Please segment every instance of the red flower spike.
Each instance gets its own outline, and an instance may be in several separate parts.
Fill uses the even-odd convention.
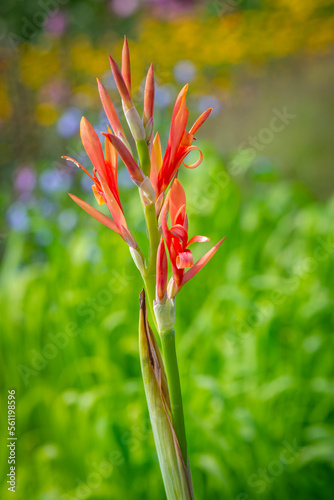
[[[128,44],[126,36],[124,36],[124,42],[122,52],[122,60],[121,73],[129,94],[131,97],[131,75],[130,60],[130,56]]]
[[[188,88],[187,84],[179,94],[176,100],[172,116],[172,120],[168,142],[162,166],[159,172],[157,186],[157,196],[168,187],[170,183],[176,176],[179,168],[182,163],[188,168],[196,168],[201,164],[203,157],[202,153],[197,146],[192,145],[195,133],[209,116],[211,112],[211,108],[205,111],[196,121],[188,133],[186,129],[188,118],[188,110],[186,104],[186,95]],[[186,156],[193,150],[199,151],[200,157],[194,164],[190,165],[184,163]]]
[[[112,100],[107,91],[101,82],[97,79],[98,86],[101,102],[109,122],[115,135],[119,136],[120,135],[126,137],[122,127],[115,108],[113,104]]]
[[[205,242],[210,240],[206,237],[198,235],[188,239],[188,220],[186,214],[186,200],[183,188],[179,181],[175,179],[172,184],[161,211],[161,224],[169,255],[172,267],[173,276],[168,286],[168,294],[169,298],[173,298],[176,294],[187,281],[203,268],[206,263],[210,260],[223,241],[222,240],[210,250],[194,265],[192,252],[189,249],[189,245],[196,242]],[[171,229],[168,228],[167,220],[169,211],[172,225]],[[185,268],[190,268],[186,273]]]
[[[133,103],[129,92],[126,84],[123,78],[122,74],[113,58],[109,55],[109,59],[114,79],[120,95],[123,103],[124,108],[126,111],[132,108],[133,107]]]
[[[162,237],[159,245],[157,253],[156,276],[156,302],[162,302],[166,297],[167,286],[168,272],[168,265],[166,252],[163,238]]]
[[[140,183],[144,181],[145,177],[143,173],[134,159],[131,153],[120,139],[113,135],[109,133],[102,133],[111,143],[115,148],[128,170],[132,179],[133,179],[136,184]]]
[[[143,120],[143,124],[145,128],[150,119],[153,119],[154,101],[155,86],[154,81],[154,77],[153,64],[151,64],[147,74],[144,93],[144,99]]]
[[[91,124],[83,117],[80,126],[81,137],[85,149],[94,166],[92,175],[77,161],[69,157],[63,157],[74,163],[80,168],[92,179],[93,183],[92,189],[98,204],[102,204],[106,203],[112,217],[111,219],[94,208],[84,201],[71,194],[70,197],[82,208],[96,219],[119,234],[131,247],[136,248],[138,246],[133,237],[128,229],[121,204],[119,194],[117,178],[117,154],[116,150],[109,139],[106,139],[105,150],[106,158],[104,156],[101,144],[97,135]]]
[[[151,159],[150,157],[151,162],[150,179],[154,188],[157,196],[158,194],[158,175],[161,168],[162,162],[162,158],[160,138],[158,133],[157,133],[153,141],[153,145],[151,155]]]

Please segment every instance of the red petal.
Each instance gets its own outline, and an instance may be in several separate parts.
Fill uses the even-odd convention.
[[[189,132],[190,134],[194,135],[197,131],[202,125],[206,120],[210,114],[212,110],[212,108],[209,108],[203,113],[199,117],[191,128]]]
[[[111,67],[115,82],[122,100],[125,108],[127,110],[133,107],[133,103],[126,84],[120,71],[116,63],[111,57],[109,54],[109,59]]]
[[[146,125],[153,116],[154,104],[154,91],[155,93],[154,77],[153,64],[151,64],[147,74],[144,93],[144,105],[143,120],[144,128]]]
[[[166,252],[163,238],[162,237],[158,249],[157,255],[156,274],[156,295],[157,301],[162,301],[165,297],[167,289],[168,269],[168,265]]]
[[[189,241],[187,245],[188,246],[193,243],[197,243],[210,241],[210,238],[203,236],[197,235],[193,237],[189,240]]]
[[[124,42],[122,52],[122,70],[121,72],[129,94],[131,97],[131,77],[130,58],[129,49],[126,36],[124,36]]]
[[[213,247],[201,258],[196,262],[190,270],[185,273],[183,277],[181,282],[181,286],[182,286],[200,271],[214,255],[218,249],[225,239],[227,237],[225,237],[221,240]]]
[[[77,167],[82,169],[93,181],[95,184],[95,180],[92,176],[79,162],[72,158],[67,156],[63,156],[60,158],[64,158],[66,160],[70,161],[76,165]]]
[[[90,215],[103,224],[119,234],[121,234],[120,233],[116,225],[113,220],[90,205],[76,196],[72,194],[68,193],[72,200],[76,203],[84,210]]]
[[[158,189],[158,174],[161,168],[162,162],[161,146],[159,134],[157,133],[154,139],[153,144],[151,156],[151,162],[150,179],[155,190],[157,196],[159,196]]]
[[[145,178],[143,173],[137,164],[130,152],[121,140],[115,136],[111,134],[107,133],[103,133],[104,136],[108,138],[117,151],[122,160],[127,168],[133,180],[141,183]]]
[[[186,152],[183,156],[182,160],[185,167],[191,169],[197,168],[202,162],[203,158],[203,155],[200,149],[196,146],[191,146],[187,148]],[[199,159],[193,164],[187,165],[183,160],[192,150],[196,150],[199,151],[200,155]]]
[[[188,234],[184,227],[182,225],[178,224],[171,227],[170,232],[177,237],[185,244],[187,243],[188,239]]]
[[[117,135],[120,133],[124,135],[124,132],[117,114],[116,110],[110,97],[107,91],[101,82],[97,79],[99,93],[100,97],[104,110],[112,128],[114,133]]]
[[[192,267],[193,265],[193,257],[192,253],[188,250],[189,251],[183,252],[178,254],[176,261],[176,266],[177,264],[178,269],[184,269],[188,267]]]
[[[82,117],[80,124],[80,133],[82,142],[87,154],[94,166],[98,172],[103,174],[105,171],[105,164],[103,152],[101,144],[96,132],[92,126],[85,117]]]
[[[176,221],[176,217],[181,206],[186,205],[186,198],[184,190],[181,184],[178,180],[179,179],[175,179],[171,187],[170,192],[170,204],[169,204],[171,216],[171,221],[172,225],[174,225]]]

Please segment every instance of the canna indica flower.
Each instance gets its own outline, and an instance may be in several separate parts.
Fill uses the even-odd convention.
[[[105,139],[105,155],[104,155],[100,141],[92,125],[83,117],[80,124],[80,132],[83,145],[93,165],[93,176],[78,162],[74,159],[66,156],[62,157],[72,162],[86,173],[93,180],[92,190],[99,205],[106,204],[110,212],[112,219],[97,210],[86,202],[82,200],[74,195],[69,193],[70,197],[82,208],[97,220],[116,232],[127,242],[130,247],[136,249],[138,246],[127,225],[120,199],[117,178],[117,152],[109,140]]]
[[[162,356],[154,335],[148,325],[145,294],[141,293],[140,329],[139,327],[141,365],[145,389],[159,461],[168,500],[193,500],[194,496],[188,456],[181,391],[175,346],[176,295],[185,283],[199,272],[215,253],[225,238],[220,241],[195,263],[189,246],[197,242],[207,242],[209,238],[197,235],[189,239],[185,192],[177,177],[182,162],[187,168],[196,168],[202,161],[202,152],[193,143],[197,131],[211,113],[211,109],[206,110],[196,121],[189,131],[186,130],[189,114],[186,103],[187,85],[183,88],[176,99],[166,151],[162,154],[159,133],[153,139],[154,81],[153,65],[149,67],[144,92],[143,114],[141,119],[134,105],[132,94],[129,47],[125,37],[120,70],[115,61],[109,56],[112,71],[122,102],[123,110],[136,146],[137,157],[132,151],[110,96],[101,82],[97,80],[100,98],[111,128],[104,132],[104,152],[99,138],[91,124],[83,117],[80,126],[81,139],[85,150],[93,165],[92,175],[74,158],[62,157],[73,162],[87,174],[93,182],[92,189],[98,204],[107,204],[111,218],[71,193],[71,198],[83,209],[97,220],[116,232],[128,243],[133,260],[143,278],[150,312],[161,342]],[[120,199],[117,178],[117,156],[123,161],[135,185],[139,188],[149,241],[149,254],[147,260],[136,242],[127,225]],[[199,151],[199,158],[192,166],[184,163],[186,156],[193,150]],[[167,250],[172,270],[172,276],[168,284],[168,265]]]
[[[181,164],[188,168],[196,168],[201,164],[203,157],[202,153],[197,146],[192,145],[196,132],[209,116],[213,108],[207,109],[196,121],[188,133],[186,129],[189,113],[186,104],[186,97],[188,86],[187,84],[180,92],[176,100],[173,112],[169,137],[165,154],[161,163],[155,165],[156,170],[153,174],[152,182],[158,197],[168,186],[175,177]],[[198,160],[194,164],[190,165],[183,162],[186,157],[193,150],[198,151],[200,155]],[[158,154],[158,149],[160,146],[160,156],[161,152],[160,142],[157,138],[154,155]]]
[[[188,218],[186,214],[186,198],[184,190],[178,179],[174,179],[161,211],[161,222],[163,233],[169,253],[173,275],[168,286],[168,297],[173,298],[185,283],[199,272],[215,253],[223,242],[225,238],[222,239],[194,264],[192,252],[188,247],[193,243],[198,243],[210,241],[207,237],[198,235],[194,236],[189,240],[188,235]],[[167,223],[168,214],[170,214],[171,224],[170,230]],[[186,273],[185,268],[190,268]]]

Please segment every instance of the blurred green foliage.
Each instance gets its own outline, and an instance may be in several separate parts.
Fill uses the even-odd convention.
[[[177,344],[182,382],[191,465],[197,499],[270,500],[315,498],[321,500],[330,499],[333,483],[334,442],[333,405],[333,242],[334,197],[323,204],[316,201],[303,186],[279,179],[273,164],[246,166],[235,179],[208,143],[204,149],[205,164],[193,172],[182,170],[181,175],[188,196],[191,234],[206,234],[215,242],[226,233],[227,239],[213,260],[178,296]],[[43,500],[133,498],[144,499],[165,498],[151,432],[141,378],[137,343],[138,295],[142,284],[126,247],[117,236],[80,211],[78,226],[68,233],[60,232],[55,215],[43,219],[38,205],[31,209],[32,226],[28,235],[12,231],[8,236],[1,273],[1,421],[6,419],[6,391],[15,387],[17,396],[17,500]],[[144,223],[138,220],[138,200],[136,190],[126,191],[125,211],[139,241],[144,241]],[[52,244],[38,247],[34,238],[41,227],[50,228],[54,239]],[[1,470],[7,472],[6,429],[3,425],[0,448]],[[2,476],[1,495],[3,499],[12,498]],[[63,193],[57,203],[68,206]]]
[[[330,112],[332,72],[330,68],[334,18],[332,1],[214,0],[207,2],[166,2],[157,0],[143,4],[134,0],[104,2],[56,1],[57,13],[53,15],[52,0],[32,2],[2,1],[0,13],[0,149],[0,203],[6,218],[0,224],[1,257],[0,282],[1,333],[0,338],[1,430],[0,434],[1,500],[14,497],[7,489],[7,391],[15,387],[17,400],[17,500],[92,500],[165,498],[150,426],[141,377],[137,346],[138,294],[143,286],[124,242],[69,201],[66,190],[93,201],[79,171],[59,163],[58,157],[65,153],[84,161],[78,135],[79,118],[84,113],[99,130],[105,126],[94,78],[101,77],[115,99],[106,53],[110,51],[119,59],[122,34],[129,34],[135,88],[139,99],[142,79],[152,59],[155,65],[160,102],[154,121],[166,143],[168,109],[190,68],[189,108],[195,119],[202,98],[214,98],[217,114],[202,130],[210,142],[203,147],[204,164],[194,171],[182,170],[180,176],[187,192],[191,234],[206,234],[214,243],[226,234],[226,241],[212,261],[177,297],[177,339],[190,457],[197,500],[258,500],[306,499],[329,500],[333,490],[334,442],[333,306],[334,204],[329,178],[332,159]],[[250,162],[246,150],[226,160],[230,147],[269,124],[271,108],[285,106],[299,118],[275,143]],[[121,169],[121,192],[127,219],[140,245],[145,249],[145,224],[138,216],[140,206],[136,190],[129,187]],[[286,162],[292,162],[297,176],[313,188],[318,182],[328,201],[319,202],[303,184],[282,177]],[[288,92],[269,94],[274,82]],[[262,78],[275,62],[277,66],[270,78]],[[37,26],[42,12],[46,11],[44,26]],[[202,246],[195,248],[195,257],[207,249]],[[309,66],[308,78],[304,78],[303,65]],[[320,54],[323,64],[313,63]],[[277,167],[268,157],[277,157]],[[223,150],[225,162],[216,151]]]

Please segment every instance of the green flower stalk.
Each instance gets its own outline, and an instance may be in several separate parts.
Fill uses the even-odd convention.
[[[97,220],[118,234],[128,244],[132,258],[143,279],[145,289],[140,296],[139,352],[146,397],[161,471],[168,500],[193,500],[194,496],[190,471],[180,381],[175,344],[176,295],[187,282],[200,271],[216,252],[224,240],[223,238],[195,263],[189,246],[195,243],[207,242],[209,238],[198,235],[188,238],[188,218],[186,212],[186,196],[183,188],[177,177],[181,165],[191,169],[201,165],[203,156],[198,147],[193,145],[194,135],[211,113],[211,109],[206,110],[187,132],[186,128],[189,114],[186,103],[187,85],[180,91],[175,103],[166,151],[162,154],[159,134],[154,135],[153,111],[154,107],[154,74],[152,64],[148,71],[144,93],[143,117],[141,118],[132,101],[130,61],[128,44],[125,38],[122,55],[122,66],[120,70],[115,61],[109,56],[113,76],[122,100],[124,114],[136,146],[138,159],[133,153],[119,119],[112,101],[104,86],[98,80],[98,87],[102,104],[111,127],[104,133],[104,152],[99,138],[91,124],[83,117],[80,126],[81,140],[93,166],[92,175],[75,159],[63,157],[73,162],[87,174],[93,182],[92,189],[98,205],[106,204],[110,213],[109,217],[71,193],[71,198],[83,209]],[[146,224],[149,243],[149,254],[146,258],[128,227],[121,202],[117,178],[117,157],[122,160],[139,192]],[[190,166],[183,161],[193,149],[199,152],[199,160]],[[149,326],[147,318],[146,303],[149,309],[162,350],[161,354],[156,337]],[[168,257],[173,275],[168,279]]]

